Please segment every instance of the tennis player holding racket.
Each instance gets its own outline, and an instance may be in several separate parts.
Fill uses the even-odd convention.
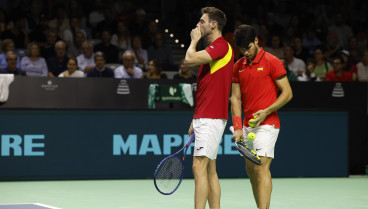
[[[218,148],[228,119],[228,109],[231,86],[231,80],[234,57],[231,46],[226,42],[222,36],[222,30],[226,22],[226,15],[220,10],[213,7],[206,7],[201,9],[202,15],[195,29],[191,30],[191,43],[186,53],[185,62],[190,67],[200,65],[197,82],[196,104],[193,119],[189,129],[189,135],[195,132],[195,142],[193,162],[193,172],[195,180],[195,209],[204,209],[208,199],[209,207],[219,209],[220,207],[220,186],[216,170],[216,160]],[[210,44],[205,50],[196,51],[197,42],[202,38]]]
[[[292,99],[292,91],[282,63],[279,59],[260,48],[258,44],[258,39],[254,28],[249,25],[241,25],[236,28],[234,35],[235,43],[244,56],[234,64],[232,89],[231,106],[233,125],[235,130],[233,136],[235,140],[244,139],[249,148],[254,150],[261,159],[263,165],[257,165],[246,159],[246,170],[250,179],[255,200],[259,209],[269,209],[272,187],[271,173],[269,169],[271,162],[274,157],[274,149],[280,128],[280,122],[276,111]],[[250,132],[254,132],[257,136],[255,140],[251,142],[243,137]],[[259,116],[255,119],[256,125],[254,128],[249,127],[248,121],[256,116]],[[245,113],[244,123],[241,119],[242,105]],[[277,92],[280,88],[281,93],[277,98]]]

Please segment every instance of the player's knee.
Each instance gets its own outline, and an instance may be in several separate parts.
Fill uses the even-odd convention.
[[[253,171],[256,176],[261,176],[268,175],[269,171],[270,172],[268,168],[269,167],[263,166],[265,165],[262,165],[258,166],[254,166]]]

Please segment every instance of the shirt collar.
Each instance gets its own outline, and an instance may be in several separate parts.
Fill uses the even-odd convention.
[[[261,46],[260,50],[253,61],[252,64],[256,64],[259,63],[265,53],[265,52]],[[244,65],[248,64],[248,60],[245,58],[243,63]]]

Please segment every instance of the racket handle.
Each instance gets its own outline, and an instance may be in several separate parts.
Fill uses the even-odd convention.
[[[234,133],[234,127],[232,126],[230,126],[229,129],[231,132],[232,133]]]
[[[194,133],[193,132],[186,143],[186,145],[188,148],[193,141],[195,137]]]

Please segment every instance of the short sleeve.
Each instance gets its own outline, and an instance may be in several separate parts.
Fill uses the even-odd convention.
[[[241,65],[239,65],[239,61],[237,62],[233,65],[232,81],[233,82],[235,83],[239,83],[239,72]]]
[[[272,80],[275,80],[281,76],[287,74],[287,73],[281,61],[282,60],[276,59],[271,62],[272,63],[271,72],[270,70]]]
[[[228,43],[225,41],[215,41],[205,49],[209,54],[211,56],[212,60],[217,60],[223,58],[227,53],[229,49]]]

